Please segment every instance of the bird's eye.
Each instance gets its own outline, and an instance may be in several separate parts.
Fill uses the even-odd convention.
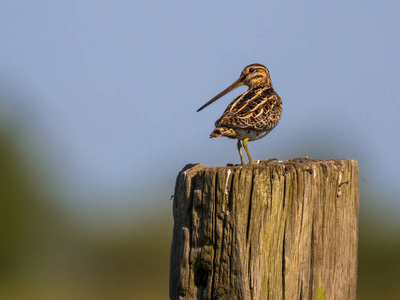
[[[254,68],[250,68],[249,71],[251,73],[252,73],[256,70]]]

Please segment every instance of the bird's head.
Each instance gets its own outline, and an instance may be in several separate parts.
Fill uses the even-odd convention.
[[[241,83],[250,87],[263,86],[272,86],[269,71],[264,65],[260,64],[252,64],[247,66],[246,66],[242,72],[239,79]]]

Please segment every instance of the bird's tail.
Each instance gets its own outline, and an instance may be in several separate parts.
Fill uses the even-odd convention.
[[[216,127],[210,135],[210,138],[212,138],[224,136],[231,138],[236,138],[236,133],[232,128],[224,127]]]

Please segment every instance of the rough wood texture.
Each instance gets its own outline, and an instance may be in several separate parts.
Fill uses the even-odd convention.
[[[323,161],[304,158],[280,162],[274,160],[254,165],[219,167],[208,167],[204,165],[188,165],[179,173],[176,183],[173,208],[174,224],[170,266],[170,299],[356,299],[358,228],[359,193],[358,188],[358,166],[355,160],[335,160]]]

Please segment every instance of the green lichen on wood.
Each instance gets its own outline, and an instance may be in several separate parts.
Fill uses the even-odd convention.
[[[325,290],[323,285],[319,285],[317,288],[316,293],[316,300],[325,300]]]

